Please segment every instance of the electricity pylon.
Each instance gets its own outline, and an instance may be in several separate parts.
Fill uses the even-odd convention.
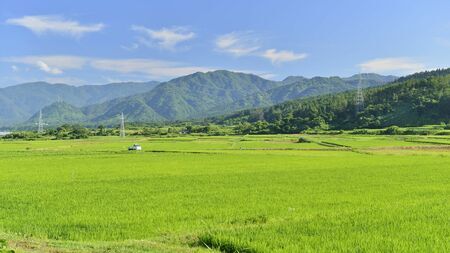
[[[40,110],[39,113],[38,123],[36,123],[38,127],[38,131],[37,129],[38,134],[40,134],[44,133],[44,125],[47,125],[43,122],[42,115],[42,110]]]
[[[120,137],[124,138],[125,136],[125,130],[124,115],[122,111],[121,115],[121,119],[120,130]]]
[[[364,110],[364,96],[362,84],[362,80],[361,73],[359,75],[359,79],[357,87],[356,95],[355,100],[356,112],[357,114]]]

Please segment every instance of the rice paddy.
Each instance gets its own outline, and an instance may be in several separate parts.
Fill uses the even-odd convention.
[[[298,143],[299,135],[286,135],[154,138],[134,137],[101,137],[82,140],[0,141],[0,239],[6,239],[8,247],[18,252],[276,252],[450,252],[450,138],[445,136],[359,136],[346,134],[331,136],[320,135],[302,136],[309,142]],[[138,142],[144,149],[140,152],[129,152],[126,147]]]

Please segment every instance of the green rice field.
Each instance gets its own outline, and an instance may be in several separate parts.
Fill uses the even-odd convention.
[[[79,140],[0,141],[0,239],[5,239],[9,249],[19,252],[450,252],[450,136],[364,136],[344,135],[280,135],[205,137],[195,136],[164,138],[138,137],[97,137]],[[128,151],[127,147],[135,143],[142,144],[143,151]],[[297,142],[301,136],[308,142]]]

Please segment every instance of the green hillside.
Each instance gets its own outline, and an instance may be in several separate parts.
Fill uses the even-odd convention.
[[[74,86],[63,84],[51,84],[44,82],[35,82],[6,87],[0,89],[0,125],[9,125],[15,123],[22,122],[28,119],[40,109],[57,101],[64,101],[70,104],[78,107],[100,103],[113,99],[149,91],[157,85],[157,82],[134,83],[133,82],[123,83],[115,83],[104,85],[96,85]],[[64,117],[58,120],[62,121]]]
[[[129,97],[125,99],[117,99],[98,105],[91,106],[85,110],[92,120],[103,119],[109,111],[127,110],[126,104],[134,105],[139,104],[140,112],[133,112],[133,115],[127,114],[128,121],[142,122],[148,120],[150,114],[157,113],[151,117],[169,120],[182,120],[191,118],[204,116],[212,108],[222,104],[232,103],[238,101],[246,96],[259,92],[263,92],[281,85],[280,83],[264,79],[255,75],[225,71],[216,71],[205,73],[198,73],[174,79],[158,86],[149,92]],[[147,107],[149,111],[143,109]]]
[[[64,102],[56,102],[51,105],[45,107],[41,110],[46,116],[45,123],[51,125],[61,125],[67,123],[74,123],[81,122],[85,120],[85,116],[83,112],[78,108],[74,106]],[[28,123],[34,123],[38,122],[39,116],[39,112],[35,113],[28,121]]]
[[[85,115],[77,122],[91,123],[116,124],[118,115],[123,112],[128,122],[156,122],[180,120],[186,120],[230,113],[247,108],[254,108],[276,104],[288,100],[355,89],[359,78],[355,81],[355,76],[349,78],[331,77],[327,78],[317,77],[310,79],[302,77],[290,77],[280,82],[267,80],[255,75],[221,70],[204,73],[197,73],[177,78],[159,85],[150,91],[143,93],[111,100],[102,103],[85,106],[78,109]],[[372,74],[362,74],[362,82],[365,87],[378,86],[395,79],[395,77]],[[63,119],[53,119],[57,114],[47,115],[46,110],[66,111],[67,107],[59,109],[44,108],[44,119],[49,122],[61,122]],[[53,107],[62,106],[57,102]]]
[[[310,128],[326,128],[336,129],[369,128],[383,127],[392,125],[405,126],[416,126],[450,121],[450,69],[446,69],[414,74],[384,86],[364,89],[365,105],[363,111],[357,112],[355,98],[355,91],[349,91],[341,93],[291,101],[270,107],[242,111],[231,115],[212,119],[218,123],[232,124],[261,122],[269,132],[295,133]]]
[[[314,77],[310,79],[299,76],[292,76],[288,77],[282,81],[280,86],[267,91],[253,94],[233,103],[225,104],[210,110],[210,115],[220,115],[225,113],[223,112],[231,112],[240,110],[260,107],[264,107],[281,103],[290,100],[311,97],[320,95],[336,93],[356,89],[359,82],[361,82],[361,87],[373,87],[382,85],[397,79],[395,76],[384,76],[376,74],[362,74],[360,75],[356,75],[346,78],[336,77]]]

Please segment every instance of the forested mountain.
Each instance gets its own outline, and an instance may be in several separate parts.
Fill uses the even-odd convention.
[[[208,114],[209,109],[223,103],[230,103],[243,98],[248,95],[258,92],[263,92],[281,85],[281,83],[264,79],[255,75],[225,71],[216,71],[204,73],[195,73],[190,75],[177,78],[159,85],[151,91],[123,98],[114,99],[103,103],[83,107],[79,109],[85,114],[84,122],[94,123],[99,122],[106,124],[117,122],[117,115],[123,112],[128,122],[154,122],[176,120],[182,120],[194,117],[200,117]],[[47,111],[58,111],[61,104],[56,103],[43,110],[46,121],[53,122],[58,122],[61,120],[47,117]]]
[[[70,123],[82,122],[85,120],[85,116],[81,109],[79,108],[64,102],[56,102],[52,104],[43,108],[42,111],[46,114],[46,119],[45,123],[55,126],[64,124],[69,122]],[[39,118],[39,113],[36,113],[30,118],[28,122],[32,124],[38,122]]]
[[[265,92],[261,92],[253,94],[233,103],[225,104],[210,110],[210,114],[214,114],[219,115],[225,112],[231,112],[239,110],[268,106],[278,104],[290,100],[310,97],[320,95],[336,93],[356,89],[359,82],[363,88],[379,86],[398,79],[394,76],[384,76],[376,74],[360,74],[346,78],[336,77],[314,77],[310,79],[299,76],[291,76],[283,80],[280,86],[269,90]]]
[[[83,122],[111,124],[117,122],[117,115],[123,112],[128,122],[155,122],[179,120],[185,120],[229,113],[247,108],[252,108],[271,105],[291,99],[338,92],[355,89],[358,81],[355,76],[348,78],[331,77],[329,78],[317,77],[310,79],[302,77],[290,77],[280,82],[267,80],[255,75],[220,70],[206,73],[197,73],[177,78],[159,85],[151,91],[127,97],[114,99],[103,103],[91,105],[80,108],[85,116]],[[374,74],[362,74],[362,82],[365,87],[381,85],[396,78],[391,76],[386,77]],[[43,109],[44,115],[48,122],[60,122],[62,119],[54,119],[45,111],[65,111],[67,107],[59,109],[55,108],[63,105],[57,103],[49,107]]]
[[[349,91],[336,94],[326,95],[305,99],[295,100],[265,108],[246,110],[229,115],[212,119],[213,122],[224,124],[241,124],[245,127],[253,128],[255,132],[262,131],[284,133],[295,133],[309,128],[334,129],[373,128],[395,125],[402,126],[415,126],[427,124],[447,123],[450,119],[450,68],[428,72],[424,72],[401,78],[397,81],[380,87],[364,89],[365,105],[358,113],[355,100],[356,91]]]
[[[63,84],[51,84],[44,82],[37,82],[33,83],[29,83],[12,86],[0,89],[0,125],[5,125],[25,121],[42,108],[51,104],[57,101],[64,101],[74,106],[79,107],[103,102],[120,97],[128,96],[149,91],[156,86],[159,82],[148,82],[138,83],[134,82],[122,83],[113,83],[105,85],[96,85],[74,86]]]

